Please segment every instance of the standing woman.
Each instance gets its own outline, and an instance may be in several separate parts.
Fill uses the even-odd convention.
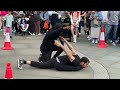
[[[92,43],[98,43],[100,35],[101,27],[102,19],[102,15],[101,11],[92,11],[92,13],[90,17],[91,23],[91,33]]]
[[[34,11],[34,19],[35,29],[35,33],[32,35],[38,34],[36,35],[41,35],[40,32],[40,20],[39,13],[36,11]]]
[[[81,15],[79,14],[82,12],[78,11],[73,11],[70,16],[71,22],[71,31],[73,38],[73,42],[76,43],[78,41],[76,40],[78,33],[79,23],[81,19]],[[75,30],[75,34],[74,32]]]
[[[86,11],[85,15],[84,16],[84,27],[85,33],[89,36],[86,38],[90,39],[90,35],[89,37],[90,33],[91,25],[90,26],[91,22],[90,18],[91,12],[90,11]]]

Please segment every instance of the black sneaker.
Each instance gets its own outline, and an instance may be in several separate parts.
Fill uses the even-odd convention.
[[[24,59],[22,60],[18,59],[17,64],[18,69],[22,69],[22,65],[24,64]]]

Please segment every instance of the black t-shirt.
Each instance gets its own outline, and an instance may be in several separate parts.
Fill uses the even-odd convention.
[[[52,50],[54,46],[54,40],[57,40],[60,35],[62,31],[62,29],[58,30],[52,29],[53,30],[49,30],[46,34],[40,47],[40,51],[50,52],[48,51],[51,50]]]
[[[55,64],[55,68],[60,71],[77,71],[83,69],[82,65],[81,67],[80,64],[80,57],[78,55],[74,55],[75,59],[73,62],[70,61],[67,55],[62,56],[58,57],[58,58],[60,62],[58,62]],[[56,59],[56,61],[57,61],[57,60]]]
[[[70,17],[66,17],[63,21],[63,24],[66,23],[70,24],[67,26],[71,26],[71,22]],[[63,25],[63,27],[65,26],[67,25]]]

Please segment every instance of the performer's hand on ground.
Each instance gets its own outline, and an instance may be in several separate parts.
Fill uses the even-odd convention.
[[[54,45],[55,45],[59,47],[63,46],[62,45],[59,41],[55,40]]]

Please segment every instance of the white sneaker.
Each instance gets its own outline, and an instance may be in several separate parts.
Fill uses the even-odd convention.
[[[81,35],[81,33],[78,34]]]
[[[36,35],[34,33],[31,35]]]
[[[112,43],[112,40],[110,40],[110,43]]]
[[[3,31],[2,28],[0,31]]]
[[[117,43],[120,41],[118,40],[114,41]]]
[[[98,43],[98,40],[96,40],[95,43]]]
[[[41,33],[37,34],[40,35],[41,35]]]
[[[6,35],[5,31],[4,33],[4,37]]]
[[[73,42],[76,43],[76,38],[77,37],[73,36]]]
[[[75,37],[73,35],[73,41],[75,44]]]
[[[74,42],[76,43],[77,42],[76,38],[76,34],[74,37]]]
[[[89,39],[90,37],[91,36],[86,37]]]
[[[115,42],[113,42],[112,45],[115,46],[116,46]]]
[[[88,38],[88,40],[92,40],[92,38]]]
[[[93,38],[92,43],[95,43],[95,40]]]

